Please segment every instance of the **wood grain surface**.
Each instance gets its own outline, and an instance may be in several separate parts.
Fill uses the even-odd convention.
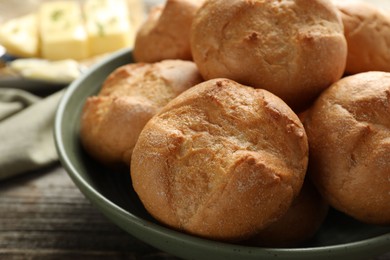
[[[62,167],[58,164],[36,172],[31,172],[15,178],[0,182],[0,259],[34,259],[58,259],[178,259],[168,254],[160,251],[136,239],[113,224],[95,208],[89,202],[78,189]],[[385,260],[390,259],[389,253],[374,260]]]
[[[134,238],[111,223],[101,213],[97,211],[81,193],[74,184],[61,166],[55,166],[36,172],[28,173],[22,176],[2,182],[0,182],[0,259],[174,259],[174,258],[151,247]]]

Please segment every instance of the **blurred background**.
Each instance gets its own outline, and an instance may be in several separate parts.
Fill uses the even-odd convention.
[[[55,0],[0,0],[0,23],[8,19],[22,15],[32,11],[36,9],[40,3],[50,1],[57,1]],[[165,2],[165,0],[127,0],[130,6],[138,5],[140,2],[144,7],[146,11],[152,6],[157,4],[161,4]],[[71,1],[77,1],[83,4],[84,0],[68,0]]]
[[[123,0],[128,8],[127,16],[129,27],[124,29],[122,23],[116,27],[110,27],[109,20],[118,18],[118,12],[122,12],[121,8],[116,8],[116,4],[121,2],[122,0],[109,1],[105,0],[67,0],[67,2],[75,2],[79,4],[81,12],[84,18],[84,25],[89,43],[88,55],[80,59],[63,49],[60,57],[55,59],[45,55],[43,49],[45,49],[42,37],[44,30],[42,30],[42,16],[39,9],[47,2],[62,2],[58,0],[0,0],[0,87],[16,87],[31,90],[35,85],[43,83],[58,84],[69,83],[76,78],[81,71],[96,63],[103,56],[125,47],[133,47],[136,32],[152,7],[158,4],[163,4],[165,0]],[[100,43],[101,50],[96,54],[91,49],[95,42],[90,34],[91,24],[91,17],[98,17],[96,21],[92,20],[98,26],[105,24],[105,40]],[[91,15],[92,3],[106,6],[111,5],[111,12],[102,13],[103,8],[96,14]],[[69,58],[77,61],[52,64],[52,60],[63,60]],[[45,60],[46,63],[35,60],[30,61],[25,58]],[[65,72],[61,74],[62,78],[58,77],[58,71]],[[29,19],[31,15],[35,15],[34,20]],[[54,23],[49,18],[46,23]],[[78,47],[68,47],[77,51]],[[24,58],[14,62],[14,58]],[[47,61],[51,62],[48,70]],[[91,8],[85,7],[87,2]],[[56,50],[51,50],[54,55]],[[57,49],[62,47],[52,47]]]

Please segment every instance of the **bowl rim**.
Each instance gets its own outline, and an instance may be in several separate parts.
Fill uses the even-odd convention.
[[[133,225],[137,229],[147,229],[149,234],[157,235],[161,238],[168,239],[187,245],[196,245],[197,249],[210,250],[214,250],[217,248],[228,253],[247,253],[248,256],[254,256],[265,255],[277,257],[291,257],[291,254],[305,253],[309,257],[317,257],[322,254],[328,256],[337,255],[337,252],[352,249],[357,249],[362,252],[366,249],[378,244],[383,246],[387,244],[390,249],[390,233],[384,234],[378,236],[357,241],[334,245],[294,248],[278,248],[256,247],[232,244],[201,238],[180,232],[138,217],[122,208],[104,196],[89,184],[78,172],[68,155],[62,139],[63,134],[62,121],[68,102],[73,96],[74,91],[81,86],[85,80],[91,76],[93,72],[112,60],[114,60],[124,55],[130,55],[132,51],[129,47],[106,57],[90,68],[87,72],[70,84],[63,94],[56,111],[53,131],[55,144],[60,162],[73,181],[83,194],[107,217],[117,225],[124,229],[133,236],[148,244],[167,252],[171,253],[166,247],[162,247],[154,242],[148,240],[146,236],[135,234],[132,229],[122,223],[122,221]]]

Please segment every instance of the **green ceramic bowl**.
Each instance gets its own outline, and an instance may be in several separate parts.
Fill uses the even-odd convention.
[[[118,67],[132,62],[131,50],[124,50],[114,54],[98,64],[82,77],[69,86],[60,102],[55,122],[55,139],[61,162],[75,183],[90,201],[113,222],[133,236],[157,248],[182,258],[191,259],[267,259],[271,258],[286,259],[327,259],[331,258],[342,259],[365,259],[390,252],[390,227],[382,227],[362,224],[336,211],[331,211],[321,229],[313,239],[301,247],[285,249],[250,247],[212,241],[196,237],[175,231],[161,225],[150,216],[146,211],[132,188],[130,174],[111,172],[90,158],[81,147],[79,137],[79,126],[80,116],[84,102],[87,97],[97,93],[108,74]]]

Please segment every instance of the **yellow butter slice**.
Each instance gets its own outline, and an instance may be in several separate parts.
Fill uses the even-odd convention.
[[[92,56],[114,51],[127,47],[132,47],[134,39],[134,29],[130,21],[127,2],[124,0],[87,0],[84,5],[84,11],[87,31],[89,39],[89,45],[90,53]]]
[[[0,27],[0,44],[4,46],[9,54],[22,57],[35,57],[39,55],[39,44],[37,34],[38,34],[37,25],[37,19],[36,14],[29,14],[16,18],[12,19],[3,23]]]
[[[41,56],[46,59],[52,60],[71,59],[79,60],[87,58],[90,54],[88,48],[89,48],[87,35],[84,24],[81,8],[79,3],[72,1],[54,1],[52,2],[44,2],[40,7],[38,12],[39,24],[39,29],[41,44]]]

